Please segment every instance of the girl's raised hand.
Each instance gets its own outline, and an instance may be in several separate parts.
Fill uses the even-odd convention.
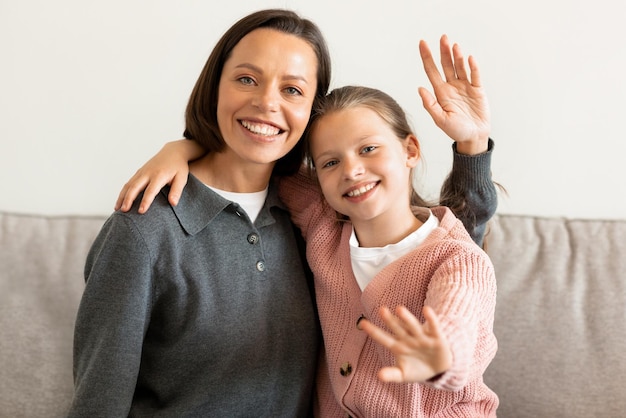
[[[425,320],[423,324],[405,307],[399,305],[395,315],[386,307],[381,308],[380,313],[383,320],[391,332],[389,333],[365,319],[359,323],[359,327],[364,331],[375,341],[387,348],[395,357],[396,361],[394,366],[384,367],[379,372],[379,380],[386,382],[404,383],[409,382],[423,382],[449,369],[452,364],[452,356],[448,342],[442,333],[437,315],[432,308],[425,306],[423,312]]]
[[[440,52],[443,77],[437,68],[430,50],[426,42],[422,40],[419,45],[420,53],[424,68],[428,78],[433,88],[434,95],[424,87],[420,87],[419,91],[424,107],[432,117],[436,125],[457,143],[457,151],[463,154],[477,154],[487,150],[490,131],[490,113],[487,98],[482,87],[478,65],[473,56],[469,56],[466,65],[464,57],[458,44],[451,46],[447,36],[443,35],[440,40]]]

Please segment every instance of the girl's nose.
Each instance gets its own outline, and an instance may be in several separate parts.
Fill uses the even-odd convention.
[[[364,174],[365,170],[363,164],[357,159],[352,159],[346,158],[343,163],[344,169],[344,174],[345,178],[349,179],[353,179],[358,177]]]

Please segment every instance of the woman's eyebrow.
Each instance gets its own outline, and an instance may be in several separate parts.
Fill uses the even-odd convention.
[[[235,68],[245,68],[253,71],[258,73],[262,75],[264,73],[262,69],[262,68],[259,67],[251,63],[243,63],[236,65]],[[303,82],[308,84],[308,80],[303,76],[301,75],[291,74],[287,74],[282,77],[282,79],[287,80],[299,80]]]

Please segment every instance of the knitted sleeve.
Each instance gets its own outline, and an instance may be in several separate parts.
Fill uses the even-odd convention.
[[[482,251],[462,249],[456,255],[447,259],[435,272],[428,287],[425,304],[432,307],[439,316],[443,332],[448,339],[453,356],[453,366],[431,384],[438,389],[459,390],[470,381],[478,378],[484,371],[497,351],[497,343],[492,330],[496,295],[496,283],[493,267],[487,256]]]
[[[98,416],[104,411],[111,416],[127,416],[131,406],[140,364],[143,340],[151,304],[151,264],[146,246],[129,219],[122,214],[116,213],[107,220],[91,248],[87,258],[85,269],[86,284],[77,315],[74,338],[74,371],[75,393],[68,417]]]
[[[494,146],[494,142],[490,138],[487,152],[473,156],[460,154],[456,150],[456,143],[452,144],[454,153],[453,166],[451,172],[442,186],[440,204],[449,207],[462,222],[472,238],[482,248],[487,222],[495,213],[497,206],[497,193],[495,185],[491,177],[491,157]]]
[[[325,217],[334,216],[334,211],[325,201],[318,183],[308,171],[303,166],[298,173],[294,175],[286,177],[282,177],[279,183],[279,196],[290,212],[292,220],[297,227],[301,230],[305,240],[315,223]]]

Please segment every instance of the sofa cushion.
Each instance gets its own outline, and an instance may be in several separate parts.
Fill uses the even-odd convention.
[[[73,329],[77,309],[84,286],[83,268],[87,252],[104,221],[102,217],[46,217],[0,213],[0,375],[0,415],[9,417],[59,417],[64,415],[73,392],[72,368],[72,351]]]
[[[494,329],[499,343],[498,353],[485,374],[485,381],[500,397],[499,417],[623,417],[626,410],[626,277],[626,221],[548,219],[525,216],[499,215],[493,219],[485,246],[495,265],[498,291]]]

